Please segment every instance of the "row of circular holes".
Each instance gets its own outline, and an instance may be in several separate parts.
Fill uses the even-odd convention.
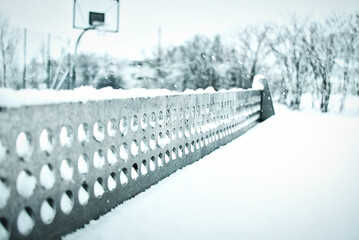
[[[17,189],[20,195],[26,198],[31,197],[35,189],[36,185],[36,178],[32,176],[31,171],[24,170],[18,175],[17,182]],[[40,182],[42,186],[46,189],[50,189],[54,186],[55,182],[55,175],[51,164],[46,164],[41,168],[40,175]],[[70,159],[64,159],[60,166],[60,172],[62,179],[68,181],[72,181],[74,169],[73,168]],[[86,174],[88,171],[88,158],[86,154],[79,156],[78,163],[78,170],[80,174]],[[94,153],[93,163],[95,168],[102,168],[105,162],[103,154],[101,150]],[[117,161],[117,159],[114,146],[111,146],[108,150],[107,158],[110,165],[114,165]],[[123,153],[123,144],[120,149],[120,156],[123,160],[127,161],[127,153]],[[0,202],[0,207],[4,207],[7,200],[2,200],[6,197],[3,197]],[[203,137],[200,142],[201,146],[203,146]],[[218,133],[221,139],[222,130]],[[229,128],[229,132],[232,133],[231,127]],[[226,136],[226,130],[223,135]],[[208,136],[207,134],[206,140],[207,142]],[[199,143],[199,140],[196,141]]]
[[[69,161],[70,160],[66,159],[62,161],[60,168],[61,175],[64,180],[72,181],[73,169]],[[94,153],[93,161],[95,168],[103,168],[105,161],[104,156],[102,150],[99,150]],[[87,173],[88,169],[88,164],[87,166],[88,159],[87,155],[80,155],[78,162],[79,173]],[[115,147],[111,146],[108,150],[107,157],[110,165],[114,165],[117,161]],[[168,130],[166,133],[166,137],[165,139],[160,131],[158,139],[158,144],[162,149],[170,140],[170,135]],[[21,183],[18,188],[19,192],[21,195],[27,198],[31,196],[34,189],[35,188],[23,187],[25,192],[24,194],[20,189],[22,190]],[[127,148],[127,144],[125,143],[120,146],[120,158],[126,161],[128,158]],[[54,176],[50,177],[50,180],[46,181],[41,181],[41,177],[43,174],[40,174],[40,182],[45,182],[43,185],[46,189],[51,189],[54,183]],[[138,145],[136,140],[134,140],[131,145],[131,152],[135,157],[138,153]],[[141,151],[145,153],[148,149],[145,141],[146,139],[145,136],[141,143]],[[150,145],[151,149],[154,149],[155,143],[154,134],[150,140]],[[29,176],[29,171],[25,172],[20,172],[18,179],[22,179],[22,177],[26,172]],[[185,135],[189,138],[189,130],[186,130]],[[44,176],[48,176],[50,174],[45,174],[50,171],[45,171]],[[195,132],[193,127],[191,131],[194,136]],[[46,182],[50,183],[50,187],[46,186]],[[43,168],[40,172],[43,173]],[[50,165],[50,169],[52,168]],[[27,182],[31,182],[30,180]]]
[[[27,207],[19,213],[17,223],[19,232],[24,235],[28,235],[32,230],[35,224],[35,223],[32,217],[33,213],[31,208]],[[222,130],[211,136],[206,135],[205,141],[197,139],[196,144],[193,140],[190,147],[191,153],[203,146],[203,144],[207,145],[217,140],[240,129],[238,124],[225,128],[222,135]],[[56,213],[53,199],[49,198],[43,202],[41,207],[40,214],[42,221],[46,224],[50,224],[53,220]],[[60,205],[61,209],[65,214],[69,214],[72,210],[74,203],[71,191],[66,191],[61,198]],[[88,186],[85,182],[80,188],[78,193],[79,199],[79,203],[82,205],[86,205],[89,199]],[[94,185],[94,195],[98,198],[100,198],[104,192],[102,178],[98,178]],[[111,192],[115,189],[117,184],[115,179],[117,174],[111,173],[108,179],[108,188]],[[128,181],[126,174],[128,169],[123,168],[120,173],[120,182],[122,185],[126,185]],[[131,170],[131,179],[136,180],[139,175],[138,164],[134,164]],[[141,165],[141,175],[147,175],[147,165],[144,159]],[[8,234],[10,234],[9,227],[5,218],[1,218],[2,228],[7,230]],[[157,164],[158,168],[163,166],[163,156],[161,152],[158,157]],[[155,171],[155,159],[154,155],[151,159],[149,167],[151,171]],[[164,162],[168,163],[170,159],[170,155],[169,151],[166,151]],[[183,154],[182,145],[179,146],[178,157],[182,158]],[[176,160],[176,149],[173,147],[172,154],[172,160]],[[185,154],[189,154],[189,144],[187,143],[184,150]],[[22,222],[32,222],[29,224],[24,224],[27,226],[22,226]]]
[[[62,178],[66,180],[72,180],[73,170],[68,159],[66,159],[61,162],[60,170]],[[98,150],[100,151],[95,152],[94,156],[93,161],[95,168],[102,168],[105,162],[104,156],[103,155],[102,150]],[[78,162],[79,172],[82,173],[86,173],[88,170],[87,159],[89,158],[85,155],[81,155]],[[114,165],[117,161],[117,159],[114,146],[111,146],[108,150],[108,154],[107,154],[110,165]],[[169,132],[167,130],[166,137],[167,138],[163,138],[161,131],[159,134],[158,140],[158,144],[162,149],[170,140]],[[125,143],[120,146],[120,158],[126,161],[128,158],[127,148],[127,144]],[[131,145],[131,152],[134,156],[138,154],[138,145],[136,140],[134,140]],[[25,191],[29,192],[30,190],[31,194],[25,193],[21,194],[22,191],[19,191],[22,196],[26,197],[30,197],[32,194],[33,188],[24,187]],[[148,148],[145,143],[146,137],[141,141],[141,151],[146,152]],[[150,145],[151,149],[154,149],[155,143],[154,134],[150,140]],[[185,137],[189,136],[189,132],[190,131],[186,130]],[[45,188],[50,189],[52,188],[53,184],[49,184],[52,186],[47,188],[44,183],[43,185]],[[54,178],[53,176],[48,182],[52,183]],[[21,173],[18,178],[22,179],[21,178],[22,174],[26,173]],[[192,134],[194,134],[194,129],[191,129]],[[1,207],[1,201],[0,204]]]
[[[68,181],[72,180],[73,173],[73,169],[68,159],[64,159],[61,164],[60,169],[61,175],[63,179]],[[105,161],[104,156],[101,150],[97,150],[94,155],[93,161],[95,168],[103,168]],[[80,173],[87,173],[88,169],[88,158],[86,154],[79,156],[78,165],[78,169]],[[114,165],[117,161],[115,149],[116,147],[112,146],[108,149],[107,158],[110,165]],[[170,139],[169,133],[167,130],[166,138],[163,138],[162,133],[159,133],[158,144],[162,149]],[[126,161],[128,158],[127,148],[127,144],[125,143],[120,146],[120,158]],[[19,194],[27,198],[31,196],[34,188],[24,187],[25,193],[19,190]],[[46,181],[41,181],[43,174],[40,174],[40,182],[50,182],[50,187],[47,186],[46,183],[42,184],[46,189],[51,189],[54,183],[54,176],[50,177],[50,180]],[[138,141],[134,140],[131,145],[131,152],[134,156],[138,154],[138,147],[137,142]],[[141,141],[141,151],[144,152],[148,150],[145,142],[146,138]],[[155,139],[153,134],[150,140],[150,145],[151,149],[154,149],[155,143]],[[29,171],[19,173],[19,179],[26,173],[30,176]],[[187,136],[189,135],[189,131],[187,129],[185,135]],[[50,171],[44,171],[45,176],[49,176],[49,174],[45,174]],[[22,189],[20,183],[18,189]],[[192,134],[194,134],[194,129],[192,129]],[[52,168],[51,164],[48,168]],[[40,172],[43,173],[43,168]],[[165,144],[161,143],[165,141]],[[167,138],[168,140],[163,140]],[[0,206],[1,208],[1,201]]]
[[[18,155],[25,161],[29,161],[32,155],[34,150],[34,146],[31,135],[29,133],[21,132],[18,136],[16,143],[16,150]],[[41,150],[49,154],[53,151],[55,143],[54,137],[50,129],[44,129],[40,135],[39,145]],[[62,146],[70,147],[73,141],[73,137],[72,128],[64,125],[60,132],[60,142]],[[80,142],[88,141],[88,133],[83,129],[87,128],[87,124],[85,123],[79,126],[78,133],[78,138]],[[101,129],[101,122],[96,122],[94,125],[94,138],[99,141],[101,141],[104,139],[104,135]],[[5,145],[4,147],[0,141],[0,152],[1,158],[0,163],[5,157],[6,151]],[[180,129],[179,136],[182,136],[183,133]],[[108,130],[109,134],[112,130],[109,126]],[[200,133],[200,130],[197,130],[197,133]]]

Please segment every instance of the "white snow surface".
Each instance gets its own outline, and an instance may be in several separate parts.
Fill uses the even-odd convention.
[[[164,89],[129,89],[131,90],[115,89],[109,87],[98,89],[88,86],[84,86],[71,90],[63,90],[59,91],[51,90],[38,90],[34,89],[16,90],[5,88],[0,88],[0,106],[4,107],[13,108],[31,105],[42,105],[69,102],[82,102],[117,99],[140,97],[152,97],[168,95],[193,94],[212,93],[217,92],[211,87],[205,89],[191,90],[187,90],[183,92],[177,92]],[[232,89],[235,90],[244,90],[242,89]]]
[[[197,162],[178,171],[141,194],[117,207],[97,220],[93,220],[83,228],[64,237],[65,240],[108,239],[167,239],[251,239],[255,240],[272,239],[280,240],[325,239],[359,239],[359,157],[359,114],[347,116],[309,112],[292,112],[277,104],[275,109],[277,115],[258,125],[237,139],[215,151]]]
[[[122,89],[115,89],[108,87],[100,89],[96,89],[90,86],[82,86],[72,90],[62,90],[58,91],[51,89],[43,89],[39,90],[35,89],[29,89],[15,90],[7,88],[0,88],[0,107],[15,108],[23,106],[56,104],[70,102],[82,102],[106,100],[142,97],[151,97],[170,95],[215,93],[216,91],[212,86],[205,89],[200,89],[194,90],[188,89],[183,92],[172,91],[167,89],[130,89],[126,90]],[[252,90],[263,90],[263,85],[256,80]],[[244,89],[238,88],[233,88],[228,90],[221,90],[217,92],[230,91],[244,91]]]

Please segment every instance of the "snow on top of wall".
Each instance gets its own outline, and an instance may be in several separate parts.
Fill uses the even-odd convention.
[[[87,86],[83,86],[72,90],[65,90],[57,91],[49,89],[43,90],[30,89],[22,90],[14,90],[12,89],[0,88],[0,106],[2,107],[13,108],[31,105],[43,105],[60,103],[71,102],[83,102],[116,99],[140,97],[152,97],[168,95],[191,94],[211,93],[216,92],[212,87],[206,89],[192,90],[187,90],[184,92],[177,92],[164,89],[155,89],[151,90],[145,89],[133,89],[129,90],[117,89],[113,89],[110,87],[99,89]]]
[[[263,84],[259,81],[262,79],[266,79],[266,77],[264,75],[258,74],[254,76],[253,82],[252,86],[253,84],[253,88],[263,90],[264,88]]]

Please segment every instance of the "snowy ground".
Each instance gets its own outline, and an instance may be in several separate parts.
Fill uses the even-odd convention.
[[[239,138],[202,159],[165,179],[145,192],[126,202],[99,219],[90,223],[86,227],[64,237],[65,240],[76,239],[189,239],[286,239],[359,239],[359,114],[342,116],[309,112],[291,112],[280,106],[276,106],[277,115],[255,127]]]

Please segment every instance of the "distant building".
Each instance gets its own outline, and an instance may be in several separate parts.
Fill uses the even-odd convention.
[[[128,64],[131,70],[131,78],[137,80],[155,80],[156,78],[156,74],[155,70],[153,66],[154,62],[153,60],[134,60],[136,61],[132,61]]]
[[[150,88],[154,88],[155,86],[155,82],[157,81],[156,76],[156,69],[154,64],[156,64],[156,61],[150,60],[137,60],[133,61],[130,61],[126,70],[125,77],[130,82],[134,83],[132,87]]]

